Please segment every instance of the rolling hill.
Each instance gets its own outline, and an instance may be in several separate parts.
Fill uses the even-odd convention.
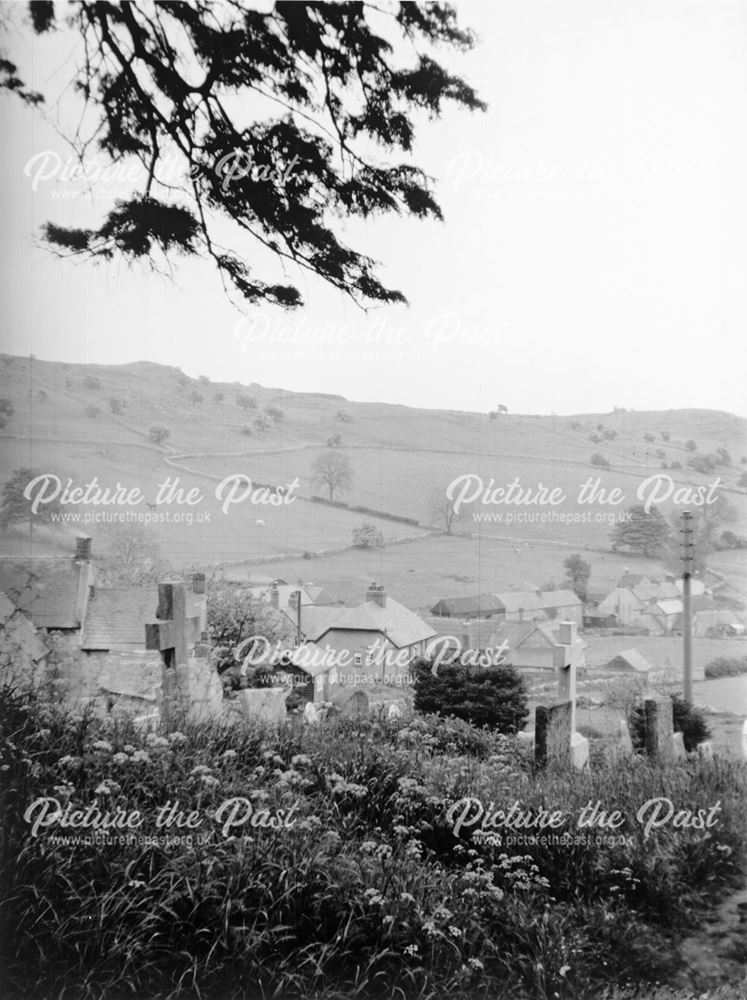
[[[563,579],[563,561],[571,551],[583,551],[594,566],[592,585],[602,589],[628,566],[654,565],[610,552],[610,519],[638,500],[640,485],[657,474],[661,491],[709,485],[719,476],[718,491],[736,508],[738,520],[729,528],[747,534],[747,490],[738,484],[747,467],[747,421],[724,412],[687,410],[551,416],[457,412],[348,401],[341,397],[189,378],[178,369],[145,362],[116,366],[64,364],[0,355],[0,398],[11,401],[13,412],[0,431],[3,482],[19,467],[52,474],[79,487],[95,478],[102,487],[138,487],[144,496],[137,510],[161,519],[150,527],[160,550],[174,568],[236,566],[246,571],[324,584],[342,599],[359,597],[372,578],[382,579],[400,599],[421,608],[440,597]],[[562,493],[557,506],[468,503],[452,537],[444,536],[431,499],[459,476],[469,477],[470,490],[504,487],[513,482],[536,493],[540,486]],[[73,534],[90,533],[99,552],[107,547],[106,528],[93,505],[65,505],[82,518],[56,528],[34,529],[34,543],[20,526],[0,535],[0,554],[69,551]],[[312,462],[336,435],[353,471],[353,488],[340,497],[345,503],[408,519],[395,520],[312,501]],[[297,483],[290,504],[236,503],[225,513],[215,493],[222,479],[240,474],[273,487]],[[739,590],[746,590],[744,551],[716,553],[712,562]],[[373,520],[384,535],[385,549],[351,550],[352,531],[364,520]],[[580,486],[591,477],[606,491],[617,488],[624,498],[617,506],[577,502]],[[155,503],[158,488],[168,476],[177,489],[200,491],[197,504]],[[713,453],[720,447],[732,461],[703,476],[685,465],[690,455]],[[164,444],[155,443],[148,432],[158,424],[170,432]],[[660,505],[666,513],[676,509],[671,497]],[[595,452],[607,466],[590,464]]]

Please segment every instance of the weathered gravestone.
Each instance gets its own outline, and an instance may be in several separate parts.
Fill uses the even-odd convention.
[[[369,701],[367,695],[360,688],[352,687],[339,688],[333,693],[331,699],[332,707],[329,715],[339,714],[343,717],[357,717],[366,714],[369,708]]]
[[[672,699],[667,697],[647,698],[644,703],[644,711],[645,749],[646,753],[652,760],[661,761],[670,761],[674,756]]]
[[[684,743],[684,737],[682,732],[674,732],[672,735],[672,754],[675,759],[680,759],[685,758],[687,754]]]
[[[570,701],[554,705],[537,707],[535,717],[535,760],[539,765],[554,764],[565,766],[571,764],[571,744],[573,713],[573,706]]]
[[[200,637],[200,617],[188,617],[186,613],[186,597],[184,584],[180,582],[166,582],[158,585],[158,604],[156,615],[158,621],[145,625],[146,650],[159,650],[162,660],[162,714],[167,726],[173,723],[177,708],[188,708],[188,700],[180,698],[179,673],[189,671],[189,649]]]

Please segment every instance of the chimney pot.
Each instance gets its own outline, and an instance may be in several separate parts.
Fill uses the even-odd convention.
[[[205,593],[205,583],[206,577],[204,573],[194,573],[192,576],[192,590],[195,595],[201,595]]]
[[[365,600],[378,604],[382,608],[386,607],[386,593],[383,585],[378,585],[374,582],[369,586]]]
[[[278,587],[276,582],[273,582],[270,589],[270,602],[273,608],[278,609],[279,607],[279,592]]]

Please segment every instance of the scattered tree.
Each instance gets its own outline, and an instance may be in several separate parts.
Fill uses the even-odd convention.
[[[214,392],[214,401],[218,404],[222,404],[225,398],[225,393],[221,391]]]
[[[2,415],[9,419],[13,416],[14,410],[12,402],[7,398],[2,398],[0,401],[0,415]]]
[[[578,554],[573,554],[565,559],[564,564],[566,580],[571,588],[582,602],[586,602],[587,598],[588,583],[591,575],[591,565]]]
[[[115,415],[119,415],[123,413],[124,407],[124,402],[119,398],[115,397],[111,397],[109,401],[109,405],[111,413]]]
[[[4,530],[18,523],[50,523],[59,513],[61,508],[59,503],[55,500],[38,505],[36,513],[32,511],[32,500],[24,496],[24,491],[30,482],[40,474],[28,468],[22,468],[14,471],[10,479],[4,484],[0,504],[0,527]]]
[[[45,403],[49,400],[49,396],[45,389],[39,389],[36,394],[36,400],[41,403]]]
[[[106,545],[99,578],[108,586],[133,586],[156,583],[166,570],[160,559],[157,542],[155,536],[150,528],[136,522],[115,522],[104,526],[103,533]]]
[[[194,405],[202,404],[204,400],[202,393],[198,389],[194,389],[189,393],[189,398],[190,402]]]
[[[101,412],[100,407],[93,405],[88,405],[86,408],[86,416],[92,419],[97,419]]]
[[[352,416],[349,411],[341,409],[337,411],[334,415],[334,419],[343,422],[347,423],[352,422]]]
[[[83,382],[84,388],[93,390],[97,390],[101,389],[102,384],[100,379],[96,376],[90,375],[85,375]]]
[[[688,439],[685,444],[686,450],[693,452],[697,450],[697,446],[696,442],[692,439]]]
[[[335,494],[347,492],[352,488],[353,474],[351,465],[347,456],[333,451],[327,451],[316,458],[312,466],[312,483],[315,488],[327,490],[330,502],[334,499]]]
[[[436,489],[431,494],[429,509],[429,514],[439,525],[443,525],[447,535],[452,535],[455,524],[465,516],[465,511],[461,509],[457,512],[454,499],[449,499],[446,494],[446,490]]]
[[[384,538],[383,534],[376,526],[373,522],[364,522],[353,530],[353,543],[354,547],[363,549],[380,548],[384,547]]]
[[[212,582],[207,587],[207,626],[218,671],[223,674],[228,671],[235,687],[241,686],[242,666],[246,657],[257,650],[257,645],[249,640],[261,637],[273,643],[282,637],[282,627],[279,617],[275,615],[268,604],[240,593],[228,584]],[[245,678],[249,672],[248,667],[242,672]]]
[[[610,468],[610,463],[606,457],[602,454],[596,451],[591,457],[590,462],[593,466],[606,469]]]
[[[265,415],[261,414],[254,419],[253,425],[255,432],[259,435],[263,435],[271,426],[270,420]]]
[[[238,393],[236,396],[236,405],[245,410],[257,408],[257,401],[254,397],[244,393]]]
[[[161,425],[154,425],[149,429],[148,436],[150,441],[159,445],[162,445],[170,436],[170,430]]]
[[[612,550],[624,549],[651,557],[656,557],[666,554],[669,548],[671,535],[667,520],[657,507],[652,506],[647,513],[643,505],[636,505],[628,509],[629,519],[616,525],[611,532]]]
[[[279,422],[285,419],[285,413],[281,408],[273,404],[269,404],[265,409],[265,413],[272,419],[277,422]]]

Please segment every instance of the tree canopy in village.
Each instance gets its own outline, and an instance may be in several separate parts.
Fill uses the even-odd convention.
[[[380,283],[374,259],[344,243],[338,232],[340,219],[392,213],[441,219],[430,178],[411,161],[417,111],[438,118],[447,101],[466,109],[485,108],[472,88],[433,57],[436,46],[468,50],[475,42],[470,31],[459,26],[454,8],[445,3],[275,3],[268,9],[240,0],[170,0],[111,3],[82,1],[63,7],[47,1],[29,4],[31,29],[38,34],[57,30],[77,33],[82,43],[74,49],[74,85],[83,103],[80,126],[70,140],[80,161],[98,149],[116,164],[139,159],[141,180],[105,214],[98,228],[68,228],[51,221],[43,229],[44,242],[58,253],[80,257],[142,259],[158,269],[180,254],[211,257],[228,292],[244,303],[266,302],[293,308],[303,303],[296,284],[268,281],[261,272],[269,254],[316,274],[361,304],[404,301],[404,293]],[[35,106],[45,97],[27,88],[14,62],[0,57],[0,86]],[[222,245],[228,232],[236,246]]]

